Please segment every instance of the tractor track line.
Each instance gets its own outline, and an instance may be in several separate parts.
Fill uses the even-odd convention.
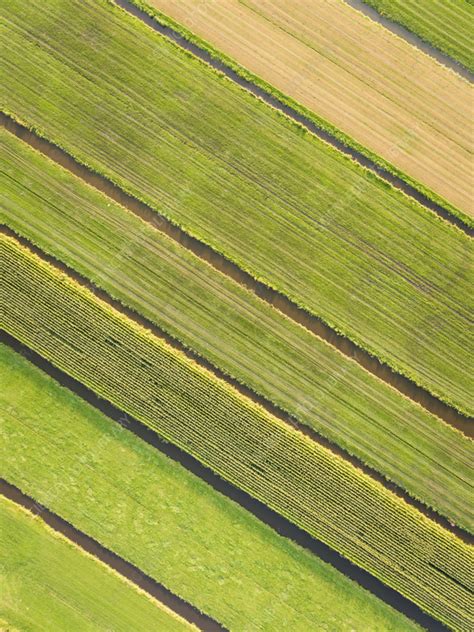
[[[463,415],[453,407],[439,399],[407,377],[397,372],[343,335],[338,333],[316,316],[301,308],[286,296],[278,291],[257,280],[210,246],[193,237],[149,206],[127,193],[116,184],[79,162],[64,150],[45,138],[41,137],[0,110],[0,124],[8,131],[91,186],[98,190],[152,226],[166,235],[204,261],[269,304],[282,314],[305,328],[314,335],[326,341],[343,354],[355,361],[367,371],[399,392],[469,437],[474,438],[474,425],[471,419]]]
[[[135,566],[101,544],[23,492],[17,487],[0,477],[0,493],[5,497],[26,509],[34,515],[39,517],[55,531],[61,534],[80,548],[108,566],[184,619],[205,632],[221,632],[227,630],[223,626],[169,590]]]
[[[387,479],[384,475],[321,434],[296,419],[270,400],[225,373],[201,355],[193,351],[152,321],[112,297],[104,290],[96,286],[87,278],[54,257],[46,253],[27,239],[9,228],[0,224],[0,233],[10,236],[42,260],[47,262],[77,283],[90,291],[102,301],[137,324],[151,332],[155,336],[185,355],[195,363],[205,369],[237,391],[244,397],[261,406],[270,414],[290,426],[296,429],[316,443],[328,449],[334,454],[349,462],[377,482],[412,506],[421,513],[467,543],[474,544],[474,536],[468,531],[461,527],[454,524],[448,519],[419,500],[411,496],[405,489],[394,482]]]
[[[445,632],[447,628],[408,599],[366,571],[350,562],[335,550],[313,537],[248,494],[220,477],[193,457],[171,443],[163,441],[155,431],[125,413],[109,402],[101,398],[85,386],[56,367],[47,360],[4,331],[0,329],[0,343],[4,343],[47,374],[62,386],[68,389],[109,418],[129,431],[205,482],[216,491],[239,505],[283,537],[289,539],[318,557],[395,609],[431,632]]]

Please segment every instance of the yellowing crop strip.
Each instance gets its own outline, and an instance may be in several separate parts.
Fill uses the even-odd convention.
[[[409,598],[430,614],[449,625],[463,630],[474,623],[469,607],[474,554],[471,548],[422,515],[353,467],[245,400],[225,384],[105,304],[8,237],[1,235],[2,291],[9,295],[3,328],[62,369],[105,398],[154,429],[166,439],[181,447],[229,481],[243,489]]]

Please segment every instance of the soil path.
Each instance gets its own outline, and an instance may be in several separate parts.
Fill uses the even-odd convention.
[[[322,542],[318,541],[260,502],[221,478],[190,455],[171,444],[163,441],[156,433],[94,393],[2,330],[0,330],[0,342],[8,345],[50,376],[60,384],[70,390],[111,419],[203,480],[215,490],[238,504],[282,536],[292,540],[338,570],[386,603],[431,632],[444,632],[447,628],[424,612],[416,605],[362,569],[352,563]],[[34,500],[26,497],[29,504],[25,505],[30,510]],[[0,479],[0,492],[5,493],[5,488]]]
[[[464,416],[452,407],[432,395],[426,390],[384,364],[344,336],[336,332],[317,317],[299,307],[283,294],[256,280],[246,272],[207,245],[192,237],[148,206],[126,193],[118,186],[81,164],[59,147],[32,132],[0,111],[0,125],[48,157],[138,216],[211,265],[217,270],[242,285],[283,314],[304,327],[312,333],[338,349],[341,353],[357,362],[366,370],[430,412],[470,437],[474,437],[474,424],[472,420]]]
[[[39,516],[48,525],[87,552],[139,587],[151,596],[165,605],[184,619],[206,632],[223,632],[225,628],[190,604],[174,594],[164,586],[145,574],[138,568],[103,546],[98,542],[69,523],[2,478],[0,478],[0,493],[7,498],[24,507],[34,515]]]
[[[129,13],[139,19],[157,32],[167,37],[215,69],[221,72],[227,77],[271,106],[302,125],[309,131],[380,177],[444,219],[455,225],[468,235],[473,236],[474,231],[461,220],[441,205],[431,200],[416,188],[377,164],[357,150],[348,146],[331,134],[320,127],[314,122],[291,107],[283,103],[267,91],[241,76],[223,62],[211,56],[208,52],[197,45],[187,40],[175,30],[162,24],[126,0],[114,0],[117,4]]]
[[[474,536],[467,531],[455,525],[422,502],[410,496],[404,488],[387,479],[379,472],[348,452],[343,448],[321,435],[313,429],[303,424],[270,401],[221,371],[210,362],[187,347],[163,330],[153,322],[114,299],[105,291],[97,287],[79,273],[53,257],[45,253],[39,248],[7,227],[0,224],[0,233],[6,234],[12,237],[39,257],[70,277],[79,284],[95,294],[100,299],[141,326],[147,329],[154,335],[184,354],[194,362],[212,373],[219,379],[223,380],[245,397],[262,406],[265,410],[285,423],[291,425],[312,440],[349,462],[429,518],[466,542],[474,544]]]
[[[472,72],[461,64],[452,58],[424,40],[413,32],[400,24],[382,15],[374,8],[368,5],[362,0],[344,0],[344,2],[386,28],[426,54],[434,58],[438,62],[454,71],[465,79],[473,83],[474,81],[474,76]]]

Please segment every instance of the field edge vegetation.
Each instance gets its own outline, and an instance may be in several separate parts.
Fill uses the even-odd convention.
[[[110,624],[125,632],[125,625],[163,626],[167,630],[173,631],[198,629],[128,579],[45,522],[42,517],[0,492],[0,540],[2,544],[0,556],[2,575],[2,598],[0,602],[0,628],[2,619],[6,619],[8,624],[5,630],[11,629],[8,625],[29,625],[33,616],[36,626],[42,621],[48,625],[61,625],[63,629],[72,629],[89,621],[91,616],[104,632]],[[69,559],[70,567],[61,568],[63,556]],[[128,616],[128,624],[122,620],[124,616]],[[101,616],[101,622],[97,621],[96,616]],[[67,619],[62,619],[61,612]]]
[[[398,6],[401,2],[387,2],[387,0],[361,0],[367,5],[373,8],[381,15],[402,26],[425,42],[446,55],[466,69],[470,72],[474,74],[474,52],[471,39],[471,50],[467,51],[456,42],[455,46],[450,39],[442,30],[437,32],[427,27],[418,20],[416,21],[410,17],[409,8],[406,12]],[[471,21],[471,30],[474,26],[474,10],[472,10]],[[471,0],[467,0],[465,3],[468,8],[472,5]],[[456,3],[452,0],[445,5],[454,6]],[[405,5],[414,5],[413,0],[406,2]],[[458,5],[464,3],[456,0]],[[421,5],[426,4],[426,0],[423,1]],[[422,5],[419,10],[424,10]]]

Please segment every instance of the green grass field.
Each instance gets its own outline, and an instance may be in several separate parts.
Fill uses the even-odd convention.
[[[103,397],[157,431],[161,436],[184,449],[224,478],[255,497],[419,605],[429,614],[451,626],[462,626],[471,620],[469,584],[474,551],[457,538],[431,521],[345,461],[269,415],[187,358],[100,301],[91,293],[31,254],[9,237],[1,236],[2,269],[9,298],[4,329]]]
[[[376,355],[464,412],[472,411],[469,377],[465,369],[469,362],[468,255],[472,246],[468,238],[365,172],[213,72],[107,2],[73,2],[25,3],[9,0],[3,5],[5,28],[1,36],[6,53],[2,61],[2,106],[117,182],[269,284],[283,292]]]
[[[405,488],[411,493],[467,529],[474,531],[474,510],[469,501],[471,489],[472,442],[389,387],[315,337],[160,233],[83,183],[7,132],[0,130],[1,189],[3,194],[0,220],[83,274],[116,298],[150,319],[226,372],[278,404],[300,421],[321,432]]]
[[[29,512],[0,496],[0,629],[5,630],[73,630],[90,631],[95,630],[128,632],[132,630],[165,630],[170,632],[196,629],[102,564],[56,533],[39,519],[35,519]],[[9,354],[2,353],[2,360]]]
[[[109,548],[141,568],[151,576],[231,629],[276,630],[286,626],[304,632],[317,621],[320,629],[364,632],[368,629],[389,631],[416,630],[416,626],[328,565],[274,532],[248,513],[137,437],[122,429],[5,346],[0,344],[0,375],[4,388],[0,393],[3,436],[0,461],[2,475]],[[28,590],[13,574],[12,579],[21,591]],[[32,549],[19,547],[18,555],[24,555]]]
[[[472,72],[474,72],[474,49],[472,37],[474,26],[474,10],[471,0],[428,0],[364,0],[365,3],[375,8],[379,13],[401,24],[424,40],[462,64]]]

